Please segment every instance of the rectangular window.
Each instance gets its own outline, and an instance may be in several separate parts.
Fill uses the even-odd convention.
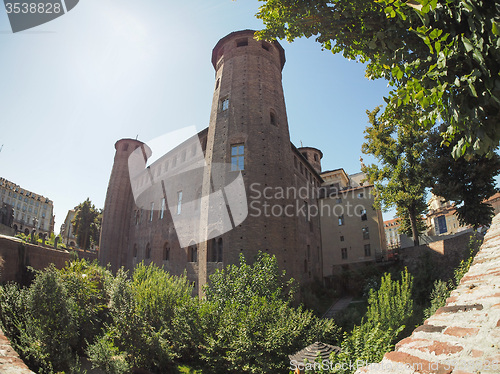
[[[165,207],[165,198],[163,198],[161,202],[160,218],[161,219],[163,219],[164,215]]]
[[[237,47],[249,46],[248,45],[248,40],[246,37],[245,39],[241,39],[237,40]]]
[[[242,144],[238,144],[236,145],[232,145],[231,148],[231,171],[245,170],[244,169],[244,145]]]
[[[154,220],[153,219],[154,207],[154,202],[151,203],[150,216],[150,221]]]
[[[360,212],[360,216],[362,221],[367,221],[367,216],[366,209],[362,209]]]
[[[365,257],[370,257],[371,255],[371,249],[370,244],[365,244],[364,247]]]
[[[369,239],[369,231],[368,227],[364,227],[363,229],[362,227],[363,239],[365,240]]]
[[[341,256],[343,260],[344,258],[344,260],[348,258],[347,249],[348,248],[341,248]]]
[[[220,103],[220,107],[221,111],[226,111],[228,109],[229,105],[229,99],[227,98],[223,98],[225,99],[222,99]]]
[[[344,242],[342,241],[344,241],[344,236],[340,236],[340,241]]]
[[[338,217],[338,225],[340,226],[344,225],[344,215],[342,215]]]
[[[437,234],[442,234],[447,232],[446,216],[440,216],[436,218],[435,219],[435,225],[437,228]]]
[[[180,213],[181,215],[182,205],[182,191],[179,191],[178,194],[177,211],[178,216]]]

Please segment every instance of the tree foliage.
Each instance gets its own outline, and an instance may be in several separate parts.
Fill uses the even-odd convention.
[[[497,192],[494,177],[500,173],[500,157],[494,153],[490,158],[483,156],[475,155],[467,159],[461,158],[455,160],[450,154],[451,148],[458,142],[454,141],[448,145],[439,146],[441,142],[440,131],[446,130],[444,125],[432,132],[428,140],[429,145],[426,152],[426,158],[428,165],[428,170],[432,171],[429,175],[429,186],[434,194],[454,203],[456,207],[458,219],[462,225],[471,225],[476,229],[481,226],[490,225],[493,214],[493,207],[484,201]]]
[[[85,250],[89,249],[91,245],[99,243],[99,239],[102,215],[100,210],[93,205],[88,197],[86,200],[75,207],[75,215],[72,221],[73,228],[77,241],[79,247]]]
[[[381,279],[381,284],[378,290],[371,290],[368,300],[369,305],[365,318],[375,325],[379,325],[383,330],[390,329],[396,330],[408,320],[411,316],[413,311],[412,290],[412,277],[408,272],[406,268],[401,274],[401,280],[392,281],[390,273],[385,273]]]
[[[427,208],[425,200],[426,176],[428,172],[425,166],[424,152],[426,147],[425,142],[427,132],[418,121],[418,108],[409,105],[396,112],[386,110],[383,116],[377,118],[380,107],[371,112],[367,111],[370,125],[365,131],[365,142],[362,147],[363,153],[373,155],[381,163],[380,167],[374,164],[363,167],[362,171],[366,173],[370,183],[374,183],[377,191],[376,204],[382,205],[387,209],[396,205],[398,215],[403,221],[407,221],[406,226],[410,229],[415,245],[418,245],[419,234],[424,230],[421,217]]]
[[[206,289],[210,299],[200,300],[192,294],[194,289],[186,276],[173,276],[157,266],[140,264],[130,275],[122,269],[115,275],[95,263],[90,264],[84,260],[73,261],[60,271],[52,267],[38,273],[32,285],[26,289],[11,285],[0,286],[0,318],[1,326],[25,362],[38,373],[51,374],[59,372],[80,373],[78,358],[86,355],[94,366],[112,374],[125,374],[139,368],[154,373],[174,373],[178,365],[183,363],[202,368],[204,372],[233,372],[254,373],[277,372],[289,367],[288,356],[317,340],[336,344],[340,331],[333,321],[318,318],[311,311],[291,305],[290,283],[286,282],[278,268],[276,258],[261,254],[253,265],[248,265],[242,260],[241,266],[230,266],[214,275],[214,282]]]
[[[288,356],[318,340],[330,343],[337,343],[339,330],[332,320],[319,319],[311,311],[292,307],[291,281],[285,281],[285,274],[279,271],[276,257],[260,253],[251,266],[241,254],[240,265],[230,265],[212,275],[206,290],[207,299],[202,308],[202,315],[205,339],[203,344],[202,358],[206,365],[204,369],[214,373],[229,372],[257,373],[270,372],[277,372],[289,366]]]
[[[386,78],[394,88],[387,100],[389,110],[394,111],[416,101],[423,109],[419,114],[419,122],[426,127],[432,126],[440,116],[449,126],[443,135],[445,141],[449,141],[456,135],[457,139],[454,149],[455,158],[467,152],[492,155],[500,140],[500,131],[497,124],[500,118],[500,9],[497,2],[489,0],[374,0],[313,0],[305,2],[290,0],[262,0],[264,4],[260,7],[257,17],[263,20],[266,29],[257,33],[258,37],[266,39],[280,38],[292,41],[296,38],[314,36],[323,48],[342,54],[348,58],[367,62],[366,75],[370,78]]]
[[[7,285],[0,288],[0,319],[4,330],[9,336],[15,348],[29,366],[41,374],[57,372],[78,372],[78,358],[84,351],[88,342],[92,341],[101,330],[104,324],[103,308],[107,303],[107,297],[103,290],[106,279],[112,274],[95,264],[90,264],[83,260],[68,264],[66,268],[59,270],[52,266],[37,273],[34,281],[29,288],[20,288],[15,285]]]
[[[384,274],[380,281],[381,287],[377,290],[371,290],[368,300],[368,309],[360,325],[355,327],[349,332],[344,332],[343,339],[341,343],[341,352],[330,356],[331,361],[330,368],[316,371],[320,373],[350,374],[355,372],[358,367],[381,361],[385,353],[389,352],[412,316],[413,312],[412,290],[413,278],[406,270],[401,273],[401,280],[393,280],[389,273]]]

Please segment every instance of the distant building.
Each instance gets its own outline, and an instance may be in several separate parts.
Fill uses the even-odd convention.
[[[319,201],[322,239],[323,265],[323,271],[324,277],[331,277],[339,274],[351,265],[374,262],[383,258],[387,249],[381,211],[373,208],[374,202],[373,185],[363,183],[365,175],[360,173],[349,176],[342,168],[321,173],[324,182],[321,186],[324,188],[322,197]]]
[[[487,200],[487,204],[488,202],[494,209],[494,213],[496,216],[499,212],[500,214],[500,193],[498,192],[497,192]]]
[[[428,229],[427,235],[434,236],[454,234],[465,230],[469,228],[469,226],[461,225],[456,214],[456,209],[453,204],[441,197],[432,194],[428,204],[429,209],[426,221]]]
[[[72,221],[75,216],[75,210],[73,209],[68,211],[67,215],[64,222],[61,226],[61,232],[60,234],[62,242],[63,243],[67,246],[75,247],[76,245],[76,238],[74,234],[73,228]]]
[[[12,227],[18,232],[22,232],[28,235],[34,227],[38,232],[45,233],[49,235],[53,232],[54,228],[53,202],[48,198],[25,189],[14,183],[9,181],[4,178],[0,178],[0,202],[8,204],[12,206],[14,210],[14,218]]]
[[[384,221],[384,227],[387,245],[387,248],[390,249],[399,248],[401,244],[401,239],[399,231],[400,227],[399,218],[390,220]]]

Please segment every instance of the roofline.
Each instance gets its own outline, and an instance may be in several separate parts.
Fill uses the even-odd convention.
[[[218,49],[230,39],[234,37],[239,36],[248,35],[250,32],[254,38],[256,30],[246,29],[244,30],[234,31],[220,39],[215,46],[212,51],[212,56],[211,61],[214,68],[216,70],[217,62],[217,53]],[[281,70],[282,70],[286,61],[284,49],[283,48],[278,41],[266,41],[269,43],[273,44],[278,50],[280,57]]]
[[[323,154],[322,151],[317,148],[313,147],[309,147],[305,146],[307,147],[302,147],[298,148],[299,151],[305,149],[303,150],[308,150],[308,149],[316,151],[320,153],[320,157],[321,159],[323,158]]]
[[[292,150],[293,151],[304,161],[305,161],[306,166],[308,166],[314,175],[315,175],[319,178],[320,182],[324,182],[324,181],[320,173],[318,173],[305,157],[302,154],[296,146],[291,142],[290,142]]]

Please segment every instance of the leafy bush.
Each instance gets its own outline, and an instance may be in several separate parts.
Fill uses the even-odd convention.
[[[381,361],[385,353],[393,349],[394,343],[405,327],[405,323],[411,318],[413,310],[413,301],[411,292],[413,279],[406,269],[401,274],[401,281],[391,279],[391,275],[387,273],[383,275],[380,281],[381,287],[377,290],[371,289],[368,300],[368,309],[360,325],[355,327],[349,332],[344,332],[341,344],[341,352],[337,354],[332,354],[330,358],[332,369],[319,370],[320,373],[330,373],[349,374],[355,372],[357,363],[363,366],[367,364]]]
[[[140,264],[132,274],[132,279],[128,279],[128,274],[121,269],[114,280],[108,284],[110,322],[104,334],[86,350],[94,366],[113,372],[120,373],[130,367],[138,367],[160,373],[171,372],[176,359],[185,360],[196,354],[199,323],[197,308],[197,299],[191,297],[192,287],[185,276],[174,277],[155,265]],[[114,358],[110,363],[108,358]]]
[[[202,324],[205,328],[203,346],[201,354],[205,369],[211,372],[275,373],[289,366],[288,355],[293,353],[318,340],[330,343],[337,343],[339,330],[332,320],[323,320],[318,318],[310,311],[299,308],[295,308],[291,305],[293,292],[292,281],[285,281],[284,274],[279,272],[276,257],[260,253],[253,265],[248,265],[242,255],[240,259],[240,266],[231,265],[211,276],[211,281],[206,289],[207,301],[202,305],[201,312]]]
[[[10,338],[15,348],[28,365],[39,373],[67,372],[78,371],[78,355],[83,353],[88,341],[92,341],[99,334],[105,320],[107,299],[104,290],[104,284],[111,275],[108,271],[94,263],[94,265],[82,260],[69,263],[64,269],[58,270],[53,266],[37,273],[33,282],[29,288],[24,288],[11,284],[4,285],[0,289],[1,320],[3,328]]]
[[[379,291],[370,291],[368,300],[369,306],[365,317],[374,326],[379,324],[382,329],[397,329],[407,321],[411,316],[413,312],[412,287],[412,277],[406,269],[401,274],[401,282],[392,280],[390,273],[384,274],[381,279]]]

